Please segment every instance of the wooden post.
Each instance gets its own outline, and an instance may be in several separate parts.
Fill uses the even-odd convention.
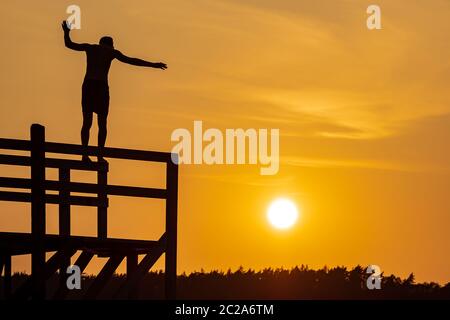
[[[70,206],[69,202],[70,192],[68,185],[70,182],[70,168],[59,168],[59,181],[61,185],[59,192],[59,196],[61,201],[59,205],[59,234],[62,236],[70,236],[71,231],[70,214]],[[59,270],[60,286],[66,286],[66,273],[67,269],[70,265],[70,257],[64,259]]]
[[[32,298],[36,300],[41,300],[45,299],[45,275],[44,271],[45,263],[45,246],[44,239],[46,226],[45,211],[45,128],[38,124],[33,124],[30,129],[31,139],[31,203],[32,257],[32,263],[31,267],[32,271],[31,277],[32,287]]]
[[[166,208],[166,235],[167,239],[166,243],[165,262],[165,298],[171,300],[176,299],[177,258],[177,201],[178,179],[178,164],[173,162],[174,157],[172,157],[172,161],[167,161],[166,174],[166,187],[167,191]]]
[[[126,260],[127,262],[126,267],[126,271],[127,281],[130,281],[132,274],[136,271],[138,264],[138,255],[134,253],[130,254],[128,254]],[[139,285],[134,286],[136,287],[131,287],[127,297],[130,299],[137,299],[138,297]]]
[[[106,189],[107,183],[108,163],[104,163],[104,166],[98,169],[97,174],[97,181],[99,190],[98,193],[98,199],[101,203],[97,208],[97,213],[98,217],[97,221],[98,225],[97,224],[98,230],[98,237],[104,239],[108,238],[107,237],[107,193]]]

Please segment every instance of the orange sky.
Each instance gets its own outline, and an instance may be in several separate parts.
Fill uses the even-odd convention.
[[[377,1],[382,11],[382,30],[369,31],[366,27],[368,1],[303,1],[299,0],[205,1],[166,0],[162,1],[77,1],[82,13],[82,29],[71,32],[73,41],[94,43],[105,33],[114,37],[116,47],[126,54],[169,64],[168,71],[139,68],[113,62],[110,74],[111,99],[108,146],[168,151],[173,147],[169,134],[176,128],[192,128],[193,120],[202,120],[205,128],[280,128],[280,172],[274,176],[259,176],[259,166],[217,165],[182,166],[180,170],[179,211],[179,271],[236,268],[240,266],[256,268],[307,264],[314,268],[330,265],[378,264],[385,272],[404,276],[414,270],[419,281],[449,282],[450,278],[450,238],[447,233],[450,222],[450,150],[447,145],[450,138],[450,42],[450,3],[444,0],[416,1]],[[67,15],[64,10],[73,1],[42,1],[2,3],[0,14],[1,49],[0,70],[0,137],[28,138],[29,126],[33,121],[45,125],[48,140],[79,144],[81,85],[84,73],[85,55],[65,49],[60,23]],[[163,202],[113,198],[110,210],[110,236],[154,239],[163,229]],[[162,168],[111,161],[111,182],[163,187]],[[265,217],[267,205],[278,196],[289,196],[303,209],[300,223],[287,232],[276,231],[267,224]],[[0,203],[0,230],[5,231],[29,231],[29,214],[24,204]],[[75,208],[73,212],[73,233],[93,235],[96,229],[94,210]],[[56,208],[49,207],[48,232],[57,232]],[[16,258],[13,268],[17,271],[30,267],[26,258]],[[27,174],[2,167],[0,176]]]

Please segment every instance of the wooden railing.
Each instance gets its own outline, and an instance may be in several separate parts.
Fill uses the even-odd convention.
[[[71,237],[70,224],[71,206],[90,206],[97,207],[97,240],[108,241],[108,195],[119,196],[166,199],[166,223],[165,232],[160,239],[164,245],[161,251],[165,253],[165,295],[167,299],[174,299],[176,294],[177,217],[178,166],[176,162],[177,157],[172,153],[113,148],[104,148],[102,155],[107,158],[166,163],[166,189],[116,185],[108,184],[108,176],[109,166],[107,162],[85,162],[76,160],[62,159],[55,157],[47,157],[48,154],[83,155],[98,156],[98,147],[84,147],[79,145],[45,142],[45,127],[34,123],[30,129],[31,136],[30,140],[5,139],[0,138],[0,149],[27,151],[31,152],[29,156],[0,154],[0,165],[26,166],[31,168],[31,177],[27,178],[0,177],[0,188],[24,189],[28,191],[0,191],[0,200],[7,201],[31,202],[31,244],[30,251],[32,255],[31,276],[31,296],[35,298],[45,297],[45,253],[48,251],[45,232],[46,218],[45,204],[50,203],[59,205],[59,237],[66,239]],[[72,170],[93,171],[97,172],[97,183],[71,182],[71,174]],[[5,267],[5,280],[7,270],[10,266],[11,253],[2,247],[4,252],[0,252],[0,259]],[[59,174],[57,180],[47,180],[45,168],[56,168]],[[127,256],[127,265],[128,259],[136,265],[134,269],[139,269],[137,265],[137,255],[131,251]],[[64,269],[70,262],[70,256],[61,263],[60,270]],[[57,194],[47,194],[47,191],[57,191]],[[82,193],[87,195],[75,195],[71,193]]]

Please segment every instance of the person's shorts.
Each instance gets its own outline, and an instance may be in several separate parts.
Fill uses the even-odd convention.
[[[99,80],[89,79],[85,79],[82,86],[82,112],[94,112],[100,115],[108,115],[109,107],[109,87],[107,82]]]

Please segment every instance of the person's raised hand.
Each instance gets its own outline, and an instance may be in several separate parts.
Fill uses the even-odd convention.
[[[65,19],[62,23],[62,28],[64,31],[65,32],[69,32],[71,30],[69,26],[68,25],[67,21]]]
[[[167,65],[165,63],[159,62],[160,63],[156,63],[155,66],[155,67],[163,70],[167,69]]]

